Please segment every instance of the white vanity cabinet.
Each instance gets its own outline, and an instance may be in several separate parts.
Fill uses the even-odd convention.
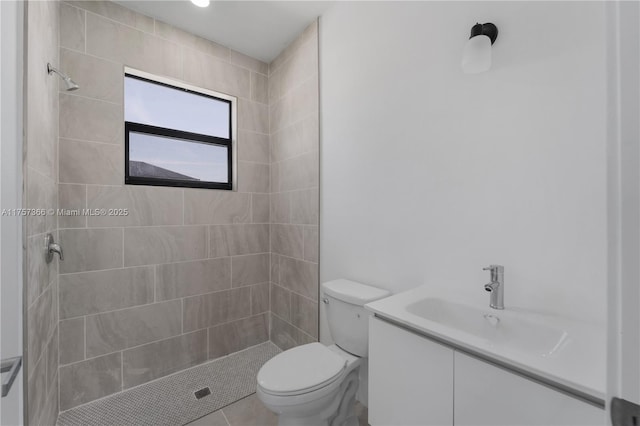
[[[373,426],[391,425],[398,426],[403,425],[440,426],[453,424],[453,371],[454,353],[452,349],[372,317],[370,321],[369,334],[369,423]]]
[[[454,425],[469,426],[490,425],[494,426],[533,425],[549,425],[558,426],[573,425],[578,426],[605,425],[605,411],[599,408],[524,377],[455,350],[454,398],[455,402],[454,417]]]
[[[510,371],[464,353],[379,319],[372,316],[370,320],[369,367],[369,422],[373,426],[462,425],[551,425],[555,426],[576,425],[605,425],[605,411],[557,390]]]

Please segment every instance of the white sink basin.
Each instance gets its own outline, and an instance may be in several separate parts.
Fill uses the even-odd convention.
[[[546,325],[537,321],[519,317],[508,311],[481,309],[436,298],[426,298],[407,305],[406,310],[412,314],[485,340],[490,346],[508,346],[513,349],[546,356],[553,355],[567,341],[568,335],[563,329]]]
[[[606,365],[606,337],[604,324],[594,324],[517,308],[507,305],[504,310],[494,310],[487,305],[469,305],[455,302],[447,296],[435,295],[429,286],[422,286],[367,304],[366,308],[381,317],[459,349],[488,358],[556,384],[573,389],[601,400],[605,399]]]

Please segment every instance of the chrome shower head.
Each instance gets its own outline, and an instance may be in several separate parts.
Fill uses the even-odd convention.
[[[47,67],[48,74],[56,73],[57,74],[61,77],[65,85],[65,89],[68,91],[74,91],[78,89],[80,89],[79,88],[78,84],[74,82],[71,78],[54,67],[49,63],[48,62]]]

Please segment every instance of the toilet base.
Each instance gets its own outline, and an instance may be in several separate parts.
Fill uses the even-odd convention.
[[[312,413],[290,413],[286,411],[279,413],[278,426],[358,426],[358,421],[355,410],[356,399],[355,398],[358,386],[358,368],[348,374],[343,381],[338,392],[333,396],[331,400],[325,401],[326,406],[322,407],[318,407],[320,411]]]

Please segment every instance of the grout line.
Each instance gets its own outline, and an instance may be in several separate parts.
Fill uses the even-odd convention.
[[[229,421],[224,412],[224,408],[227,408],[225,407],[219,410],[221,413],[224,419],[227,424],[227,426],[231,426],[231,425]]]
[[[159,265],[154,265],[152,266],[153,270],[153,292],[154,290],[153,298],[153,302],[156,303],[158,302],[157,297],[157,269]]]
[[[210,332],[208,327],[206,330],[206,359],[208,360],[210,359],[209,346],[209,336]]]
[[[126,267],[125,266],[125,227],[121,228],[122,232],[122,268]],[[88,217],[87,218],[88,220]]]
[[[87,33],[88,23],[87,16],[87,12],[85,9],[81,9],[84,15],[83,17],[84,21],[84,49],[83,53],[85,53],[86,55],[87,49]]]
[[[83,316],[83,338],[84,348],[83,361],[87,359],[87,346],[86,329],[87,331],[86,322],[86,316]]]
[[[121,391],[124,390],[124,351],[120,351],[120,358],[121,376]]]
[[[67,137],[60,136],[59,139],[67,141],[84,143],[95,144],[105,145],[115,147],[124,148],[124,144],[119,142],[116,143],[100,141]],[[95,185],[110,186],[120,186],[122,185],[108,184],[97,184]],[[81,184],[92,184],[87,182]],[[65,182],[59,182],[62,183],[67,183]]]
[[[115,106],[124,106],[124,102],[118,102],[110,101],[94,97],[92,97],[76,94],[73,92],[63,91],[65,92],[59,92],[59,95],[63,95],[77,98],[100,102],[108,104]],[[67,139],[65,137],[61,136],[63,139]]]

